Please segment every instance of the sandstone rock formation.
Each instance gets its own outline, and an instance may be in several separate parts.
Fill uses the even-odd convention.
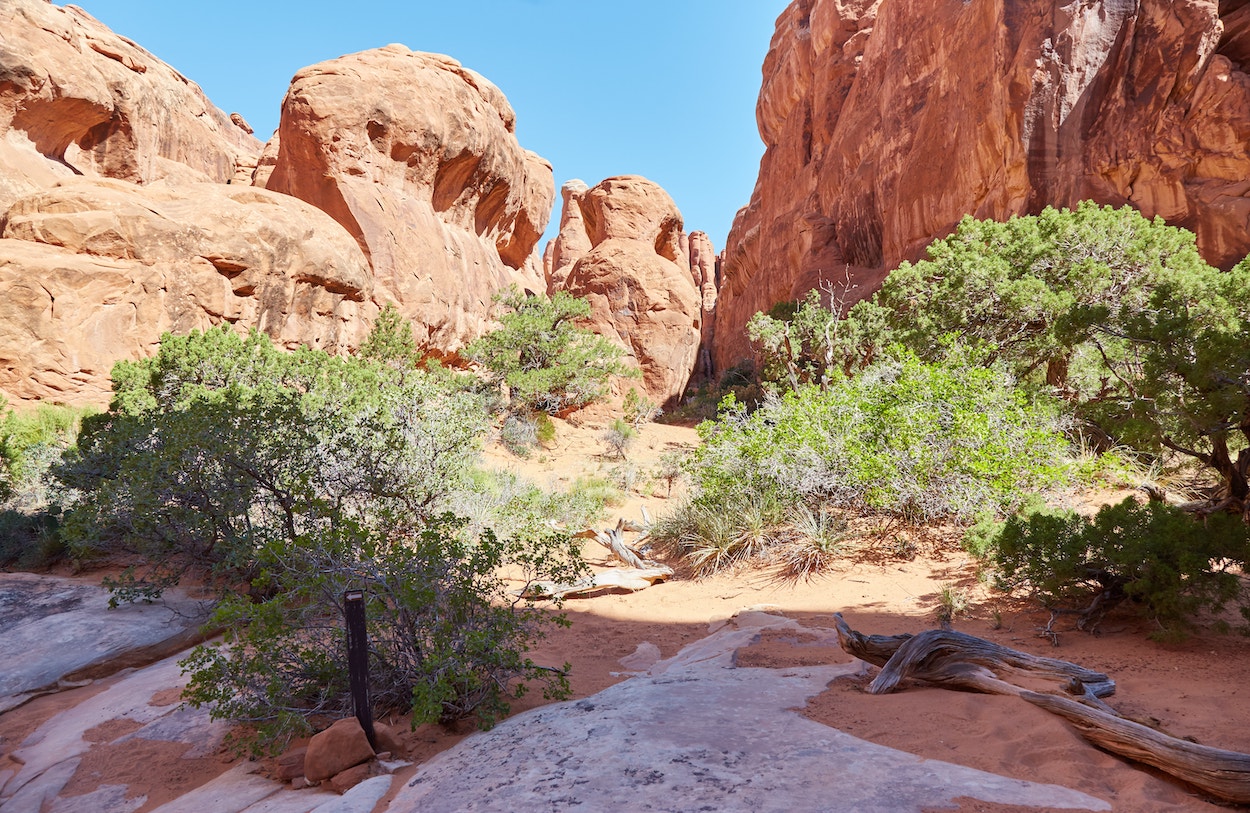
[[[536,292],[545,288],[535,247],[549,217],[555,193],[551,167],[544,159],[520,147],[514,135],[515,113],[497,87],[449,57],[413,52],[399,44],[351,55],[300,70],[285,97],[275,148],[268,149],[256,176],[267,188],[298,197],[329,213],[356,239],[372,265],[377,298],[397,302],[402,312],[416,323],[418,341],[451,352],[483,331],[493,295],[511,283]]]
[[[680,397],[693,371],[699,348],[703,300],[691,272],[681,214],[669,195],[659,185],[639,176],[616,176],[588,189],[580,181],[566,184],[560,234],[549,253],[551,291],[563,290],[592,303],[592,329],[624,346],[642,371],[642,387],[649,397],[664,405]]]
[[[1200,0],[1093,0],[1061,5],[1049,0],[884,3],[879,0],[797,0],[779,17],[765,68],[756,120],[767,148],[751,203],[739,214],[729,238],[717,311],[716,359],[726,365],[748,354],[743,327],[753,313],[827,282],[850,289],[852,299],[868,295],[900,260],[917,257],[930,240],[947,234],[963,215],[1003,218],[1090,198],[1116,205],[1127,203],[1195,231],[1207,260],[1226,267],[1250,251],[1250,78],[1242,69],[1250,61],[1250,9],[1243,4]]]
[[[14,400],[45,398],[74,403],[105,402],[114,361],[149,354],[164,330],[182,332],[226,321],[267,332],[279,342],[346,351],[360,342],[381,302],[396,302],[432,350],[451,352],[484,330],[493,295],[512,283],[534,291],[546,289],[535,246],[550,214],[554,192],[550,164],[516,143],[514,113],[497,87],[448,57],[415,53],[396,45],[316,65],[298,73],[285,101],[280,129],[263,149],[242,116],[217,110],[191,82],[132,42],[111,32],[76,6],[59,7],[43,0],[8,0],[0,5],[0,390]]]
[[[44,0],[5,0],[0,10],[0,212],[19,196],[48,186],[58,178],[86,175],[147,183],[164,178],[224,182],[230,179],[241,156],[254,162],[262,145],[209,102],[197,86],[131,41],[115,34],[77,6],[58,7]]]
[[[185,332],[226,321],[260,329],[289,347],[302,343],[336,351],[358,345],[377,311],[368,266],[356,243],[324,213],[301,201],[261,189],[209,183],[141,187],[120,181],[78,179],[20,199],[0,219],[0,390],[13,398],[101,404],[108,400],[110,367],[119,359],[151,355],[164,331]]]

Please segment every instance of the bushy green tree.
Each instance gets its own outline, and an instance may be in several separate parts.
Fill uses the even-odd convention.
[[[606,397],[611,376],[637,375],[635,371],[623,362],[624,350],[603,337],[577,325],[591,314],[589,303],[561,291],[550,298],[526,295],[514,287],[496,298],[497,302],[512,312],[500,316],[501,327],[484,335],[469,345],[464,355],[481,365],[492,382],[506,384],[512,400],[511,411],[519,413],[543,412],[554,415]]]
[[[826,387],[843,375],[837,365],[842,359],[839,355],[841,333],[846,324],[841,318],[840,307],[826,308],[822,305],[820,290],[813,290],[799,303],[782,303],[768,312],[757,312],[747,323],[748,336],[760,356],[757,368],[762,380],[772,382],[784,382],[791,389],[798,389],[801,385],[814,384]]]
[[[1162,631],[1177,632],[1196,613],[1205,609],[1217,610],[1230,601],[1246,601],[1238,571],[1250,558],[1250,532],[1245,523],[1226,514],[1214,514],[1200,523],[1182,510],[1158,501],[1142,505],[1131,497],[1116,505],[1104,507],[1091,519],[1069,511],[1038,509],[1010,517],[1006,522],[983,525],[975,529],[975,543],[998,570],[1000,585],[1008,589],[1027,589],[1050,607],[1078,612],[1078,628],[1094,630],[1107,612],[1126,601],[1139,606],[1160,623]]]
[[[1198,254],[1193,233],[1145,218],[1129,207],[1117,209],[1084,202],[1074,210],[1046,208],[1041,214],[1000,222],[965,218],[953,234],[930,245],[926,260],[900,265],[873,298],[855,305],[824,351],[849,370],[871,362],[890,344],[900,343],[928,361],[943,358],[953,345],[976,348],[988,364],[1002,364],[1023,383],[1046,387],[1064,399],[1095,434],[1153,456],[1169,450],[1195,458],[1218,474],[1231,505],[1240,510],[1247,506],[1250,430],[1250,297],[1245,296],[1250,270],[1245,262],[1228,274],[1208,266]]]
[[[519,679],[549,676],[560,689],[561,674],[534,668],[522,654],[540,632],[539,618],[505,590],[495,570],[506,564],[533,578],[566,580],[582,566],[567,538],[539,522],[514,523],[507,538],[444,516],[458,494],[468,489],[487,415],[480,397],[389,357],[335,357],[308,348],[283,353],[263,334],[239,335],[225,327],[183,337],[164,336],[157,357],[116,365],[111,409],[86,421],[76,457],[61,472],[65,482],[83,493],[65,525],[79,554],[139,560],[115,582],[114,600],[153,598],[193,567],[222,589],[214,623],[224,628],[229,649],[202,647],[188,661],[193,701],[214,703],[214,715],[251,721],[266,738],[305,728],[307,715],[344,706],[342,627],[336,598],[346,586],[365,588],[380,622],[373,629],[379,701],[411,708],[422,719],[446,719],[475,712],[493,720]]]

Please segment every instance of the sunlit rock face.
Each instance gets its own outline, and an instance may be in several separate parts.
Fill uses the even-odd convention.
[[[516,143],[514,112],[495,85],[446,56],[415,53],[397,44],[315,65],[297,73],[284,102],[280,130],[263,146],[241,116],[215,109],[196,85],[134,43],[110,31],[80,9],[34,0],[0,2],[0,392],[13,401],[106,402],[114,362],[150,355],[165,331],[181,333],[225,322],[266,332],[283,346],[309,345],[343,353],[360,345],[381,305],[395,301],[429,350],[450,354],[488,328],[492,296],[513,284],[535,292],[546,288],[536,246],[550,214],[555,191],[549,163]]]
[[[671,404],[682,395],[695,367],[700,347],[703,298],[692,274],[682,217],[671,197],[657,184],[637,175],[611,177],[590,188],[578,180],[564,185],[560,233],[547,252],[547,274],[552,292],[562,290],[591,302],[591,328],[621,345],[641,372],[641,389],[658,404]]]
[[[555,194],[551,165],[516,142],[514,111],[497,87],[449,57],[412,51],[398,44],[315,64],[297,73],[284,100],[276,141],[266,149],[256,176],[266,188],[301,198],[329,214],[356,239],[373,269],[375,298],[396,303],[416,324],[418,340],[442,351],[454,351],[485,330],[493,295],[513,284],[536,293],[546,289],[537,244],[549,219]]]
[[[227,182],[240,164],[255,164],[262,144],[208,100],[198,86],[139,46],[119,36],[76,6],[59,7],[43,0],[5,0],[0,5],[0,213],[18,197],[72,176],[105,177],[146,184],[161,180]]]
[[[1250,252],[1250,80],[1241,68],[1250,62],[1250,6],[1212,0],[1011,0],[884,2],[877,0],[796,0],[779,18],[764,68],[756,121],[767,148],[751,203],[739,213],[728,240],[717,308],[716,362],[727,365],[749,354],[743,327],[752,314],[821,285],[855,299],[868,295],[900,260],[918,257],[929,242],[950,232],[962,216],[1003,218],[1090,198],[1113,205],[1128,204],[1195,231],[1207,260],[1227,267]]]
[[[13,399],[103,404],[108,401],[110,371],[115,361],[152,355],[163,332],[185,333],[224,322],[258,328],[289,348],[303,344],[340,352],[359,345],[376,313],[370,270],[356,242],[326,214],[295,198],[246,186],[205,183],[141,187],[121,181],[78,179],[18,199],[0,220],[0,390]]]

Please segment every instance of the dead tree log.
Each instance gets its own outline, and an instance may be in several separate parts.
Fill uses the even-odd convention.
[[[1204,746],[1178,739],[1125,718],[1100,699],[1115,693],[1115,683],[1107,676],[1065,661],[1029,655],[973,636],[946,630],[932,630],[913,635],[878,636],[864,635],[851,629],[839,613],[835,617],[840,646],[848,653],[883,669],[868,688],[874,695],[894,690],[903,678],[909,677],[944,686],[995,694],[1013,694],[1070,721],[1086,740],[1111,753],[1153,766],[1217,798],[1237,803],[1250,803],[1250,755]],[[1032,691],[1005,678],[1063,681],[1061,689],[1074,697]]]
[[[1031,655],[973,636],[950,630],[929,630],[914,636],[862,636],[850,629],[838,613],[836,619],[839,639],[844,651],[883,668],[868,689],[872,694],[883,694],[894,690],[902,679],[909,677],[936,684],[995,694],[1019,694],[1021,687],[1003,679],[1004,675],[1025,679],[1038,679],[1060,682],[1067,692],[1084,697],[1100,698],[1114,694],[1115,684],[1108,676],[1065,661]]]
[[[1188,783],[1214,797],[1240,804],[1250,803],[1250,755],[1201,745],[1167,735],[1106,710],[1091,708],[1061,696],[1024,691],[1019,694],[1023,699],[1068,720],[1087,741],[1111,753],[1153,766]]]

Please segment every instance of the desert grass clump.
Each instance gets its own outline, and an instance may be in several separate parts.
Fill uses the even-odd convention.
[[[661,519],[652,530],[652,536],[667,544],[696,577],[704,577],[746,561],[760,557],[769,551],[783,539],[782,530],[769,506],[758,504],[747,504],[734,515],[707,507],[688,503],[672,515]]]
[[[793,512],[787,529],[786,540],[778,549],[779,570],[783,577],[794,580],[809,579],[826,572],[846,556],[849,549],[848,539],[849,525],[841,515],[823,508],[813,509],[807,506],[801,506]]]
[[[946,583],[941,586],[938,596],[939,604],[937,612],[937,618],[939,625],[945,628],[949,626],[956,617],[967,612],[969,605],[969,600],[966,592],[957,585],[952,583]]]

